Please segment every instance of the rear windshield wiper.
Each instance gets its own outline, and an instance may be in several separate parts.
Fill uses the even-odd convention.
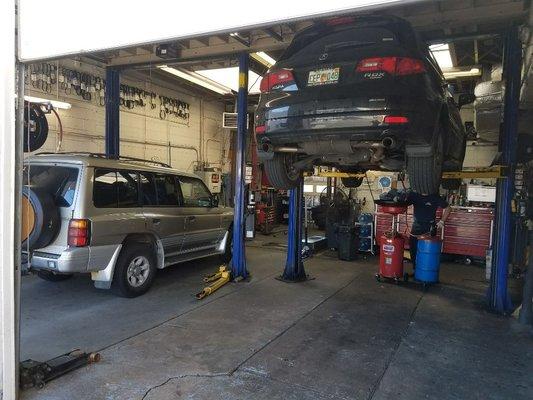
[[[324,48],[325,52],[336,49],[354,47],[361,47],[371,45],[377,43],[373,41],[362,42],[364,41],[347,41],[345,42],[340,42],[332,44],[326,45]]]

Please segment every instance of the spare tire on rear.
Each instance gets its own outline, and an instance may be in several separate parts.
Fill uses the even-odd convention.
[[[56,237],[60,227],[60,217],[58,208],[55,203],[53,196],[42,188],[32,188],[25,186],[22,190],[22,202],[21,206],[22,222],[21,231],[22,249],[25,250],[29,248],[30,250],[44,247],[51,243]]]

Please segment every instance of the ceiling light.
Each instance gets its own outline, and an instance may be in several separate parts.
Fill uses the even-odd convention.
[[[59,109],[71,109],[71,105],[70,103],[54,100],[45,99],[36,97],[28,96],[24,96],[24,100],[29,102],[32,103],[47,104],[51,104],[54,108]]]
[[[481,76],[481,68],[476,66],[474,67],[468,67],[464,68],[464,67],[444,69],[443,72],[445,79],[451,79],[465,77],[474,77]]]
[[[181,70],[164,65],[158,66],[158,68],[166,72],[195,84],[203,87],[210,90],[222,95],[232,94],[232,90],[225,86],[219,84],[194,72]]]
[[[252,58],[259,62],[268,68],[269,68],[276,63],[276,60],[274,59],[264,52],[260,52],[252,53],[250,54]]]
[[[449,43],[442,43],[440,44],[434,44],[429,46],[431,52],[441,69],[453,68],[453,63],[450,52]]]

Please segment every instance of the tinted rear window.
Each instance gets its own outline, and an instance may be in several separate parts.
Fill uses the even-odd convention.
[[[93,190],[93,202],[96,208],[116,208],[139,207],[138,174],[134,172],[119,170],[96,169],[95,174]]]
[[[358,48],[379,45],[386,43],[392,44],[398,42],[397,37],[389,30],[381,28],[351,28],[326,32],[321,35],[313,35],[297,40],[291,44],[282,58],[284,59],[294,57],[302,56],[308,54],[315,58],[318,54],[326,53],[341,52]]]
[[[23,172],[23,184],[33,187],[44,189],[54,197],[56,205],[60,207],[70,207],[74,200],[79,172],[78,168],[59,166],[37,165],[25,165]]]

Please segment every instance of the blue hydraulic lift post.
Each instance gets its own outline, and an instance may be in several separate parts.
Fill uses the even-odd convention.
[[[234,206],[233,241],[233,251],[231,263],[231,273],[233,279],[244,279],[248,277],[248,272],[246,266],[244,238],[244,225],[245,221],[244,216],[245,205],[244,180],[244,175],[243,173],[245,166],[246,137],[248,132],[248,113],[247,108],[248,86],[249,56],[246,52],[239,55],[239,85],[237,103],[237,132],[235,162],[234,193],[235,197]]]
[[[504,75],[506,90],[505,89],[502,137],[500,142],[501,160],[506,167],[505,177],[497,180],[495,238],[491,278],[489,290],[487,295],[490,308],[495,312],[504,313],[511,311],[512,305],[508,290],[508,271],[511,234],[511,203],[514,191],[514,169],[516,161],[518,114],[521,79],[522,50],[517,26],[513,26],[508,31],[505,42],[504,57]]]
[[[303,176],[295,188],[290,190],[289,197],[289,215],[288,238],[288,246],[286,263],[285,268],[280,280],[290,282],[296,282],[303,281],[307,279],[302,258],[302,225],[304,214],[303,199]]]
[[[108,157],[118,158],[120,154],[119,114],[120,96],[120,74],[119,70],[111,68],[106,68],[105,101],[105,152]]]

